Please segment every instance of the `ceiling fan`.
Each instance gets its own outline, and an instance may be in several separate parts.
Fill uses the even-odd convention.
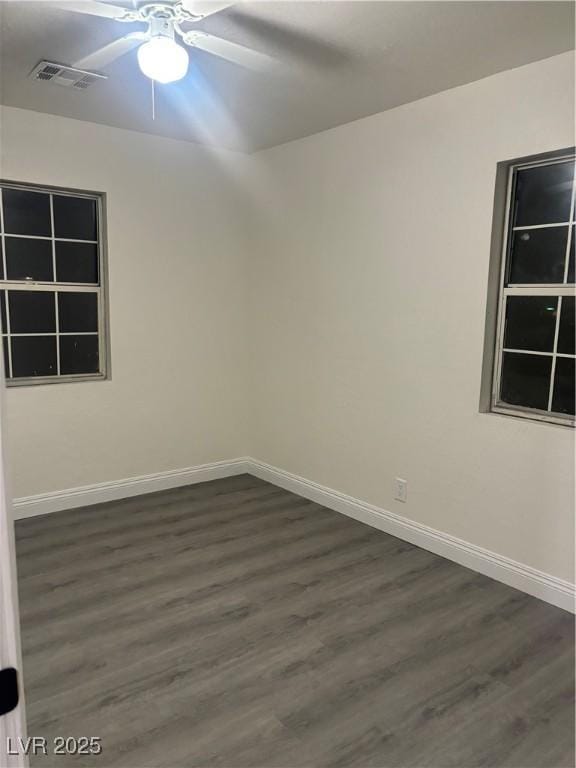
[[[58,0],[49,4],[64,10],[102,17],[125,23],[141,22],[147,25],[147,29],[130,33],[89,54],[73,64],[74,68],[86,70],[100,70],[118,58],[138,47],[137,56],[139,66],[144,75],[156,82],[167,83],[182,79],[186,74],[189,62],[189,55],[186,47],[197,48],[251,69],[264,69],[272,62],[271,58],[264,54],[198,29],[193,29],[196,23],[233,5],[222,0],[158,0],[140,3],[134,10],[98,0]]]

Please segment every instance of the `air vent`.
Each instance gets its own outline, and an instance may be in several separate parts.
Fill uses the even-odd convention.
[[[30,78],[37,81],[53,83],[65,87],[80,90],[85,90],[100,81],[104,81],[108,79],[106,75],[97,74],[92,72],[50,62],[44,60],[39,63],[29,75]]]

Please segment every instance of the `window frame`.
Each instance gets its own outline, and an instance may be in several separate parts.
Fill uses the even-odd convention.
[[[55,264],[55,241],[72,242],[95,242],[70,238],[56,238],[54,230],[54,221],[53,198],[50,198],[50,204],[52,236],[12,235],[4,231],[3,212],[3,189],[5,188],[95,200],[97,211],[97,237],[96,241],[99,279],[98,284],[49,281],[20,281],[0,280],[0,290],[6,291],[7,335],[11,337],[9,329],[8,291],[38,291],[58,294],[62,292],[81,293],[93,293],[97,294],[99,372],[78,374],[56,374],[52,376],[33,376],[10,378],[5,370],[5,380],[7,388],[51,384],[62,384],[74,382],[102,381],[111,379],[109,326],[108,283],[108,255],[106,229],[106,193],[102,192],[11,180],[0,178],[0,257],[3,261],[4,275],[7,276],[5,238],[12,237],[46,240],[51,243],[53,264]],[[57,359],[59,359],[59,336],[58,315],[56,310],[56,333],[23,334],[33,336],[52,336],[56,338]],[[94,333],[80,333],[66,335],[94,335]],[[8,344],[9,356],[12,345]],[[56,309],[59,304],[56,297]]]
[[[529,225],[513,228],[511,224],[511,211],[516,175],[520,170],[542,166],[548,166],[576,159],[575,149],[569,149],[561,152],[536,156],[506,163],[507,167],[504,218],[499,253],[499,270],[495,337],[493,347],[493,359],[490,400],[490,411],[499,414],[569,427],[576,426],[576,418],[572,415],[506,403],[500,400],[502,365],[504,351],[522,354],[541,355],[552,358],[552,364],[548,404],[552,402],[556,361],[559,356],[574,359],[572,355],[557,353],[557,346],[563,296],[576,296],[576,286],[566,282],[567,278],[570,249],[576,226],[575,202],[576,194],[576,175],[572,188],[569,218],[567,222],[542,225]],[[515,230],[549,228],[554,226],[567,226],[568,230],[563,283],[537,283],[506,285],[506,279],[512,236]],[[545,296],[558,297],[554,342],[552,353],[529,350],[505,349],[504,343],[506,303],[508,296]]]

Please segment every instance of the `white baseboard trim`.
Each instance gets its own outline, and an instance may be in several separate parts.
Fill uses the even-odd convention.
[[[248,460],[241,458],[232,460],[215,462],[182,469],[173,470],[59,491],[13,499],[14,519],[21,519],[63,510],[106,502],[237,475],[248,472]]]
[[[420,523],[407,519],[396,514],[346,495],[301,477],[254,459],[247,459],[247,471],[252,475],[402,539],[568,611],[575,613],[575,586],[568,582]]]
[[[58,511],[97,504],[246,473],[250,474],[425,549],[566,610],[575,612],[575,588],[573,584],[420,523],[416,522],[252,458],[245,457],[93,485],[14,499],[13,506],[15,519],[22,519]]]

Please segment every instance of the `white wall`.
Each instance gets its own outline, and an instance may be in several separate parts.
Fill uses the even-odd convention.
[[[238,209],[239,191],[235,182],[239,158],[231,153],[216,153],[198,146],[22,110],[2,108],[1,176],[8,179],[107,192],[112,378],[105,382],[62,384],[11,389],[7,393],[8,440],[12,492],[17,497],[201,464],[243,455],[246,440],[243,409],[246,268],[242,246],[242,218]]]
[[[249,453],[261,460],[431,526],[564,579],[573,581],[574,511],[574,436],[571,429],[478,413],[496,162],[570,146],[574,143],[573,56],[566,54],[482,80],[339,128],[260,153],[256,158],[258,179],[264,178],[266,193],[255,213],[259,238],[255,240],[251,300],[255,363],[253,390],[254,425]],[[408,480],[408,504],[393,501],[393,480],[398,475]]]

